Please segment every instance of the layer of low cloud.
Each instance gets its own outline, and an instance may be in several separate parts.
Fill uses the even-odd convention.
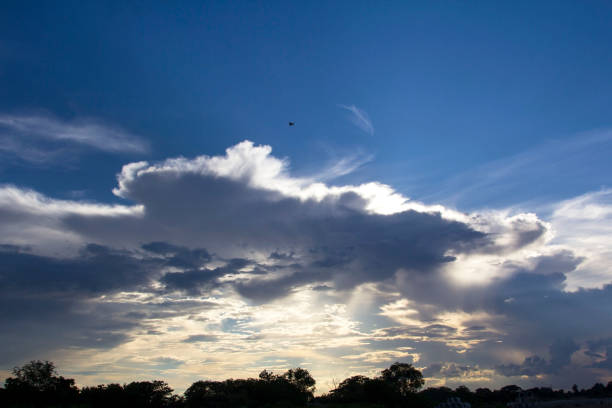
[[[304,365],[321,381],[320,390],[327,389],[337,377],[375,372],[398,359],[412,362],[427,373],[429,385],[462,382],[479,385],[556,383],[559,387],[609,378],[612,299],[607,246],[610,207],[608,190],[559,203],[547,221],[532,213],[516,213],[506,210],[463,213],[443,206],[418,203],[379,183],[333,186],[308,178],[295,178],[289,173],[287,161],[273,157],[270,146],[257,146],[247,141],[227,149],[225,156],[168,159],[158,163],[136,162],[122,167],[114,193],[133,204],[120,205],[56,200],[33,191],[6,185],[0,187],[0,231],[3,237],[0,253],[0,296],[5,324],[0,362],[7,367],[32,358],[50,358],[77,367],[85,382],[126,381],[137,366],[151,375],[165,374],[178,389],[201,377],[222,378],[239,375],[256,375],[259,369]],[[34,327],[46,336],[33,336]],[[577,244],[586,237],[589,245]]]

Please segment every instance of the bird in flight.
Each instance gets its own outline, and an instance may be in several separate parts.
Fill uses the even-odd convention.
[[[295,122],[290,122],[292,121],[288,122],[289,126],[294,126],[295,124]]]

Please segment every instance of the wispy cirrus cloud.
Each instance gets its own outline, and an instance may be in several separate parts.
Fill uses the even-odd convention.
[[[316,174],[313,178],[324,181],[330,180],[350,174],[357,170],[374,159],[374,155],[357,152],[357,153],[343,157],[335,161],[329,166],[321,172]]]
[[[371,135],[375,134],[374,133],[374,128],[371,120],[367,112],[359,108],[354,105],[344,105],[340,104],[339,106],[347,111],[351,112],[351,121],[358,127],[363,131]]]
[[[106,125],[92,119],[67,121],[49,116],[37,115],[22,115],[0,114],[0,149],[6,153],[11,153],[23,160],[30,162],[41,163],[51,161],[68,148],[82,147],[110,153],[146,153],[149,149],[149,145],[145,140],[118,127]]]
[[[537,196],[540,201],[539,205],[553,200],[547,196],[579,182],[590,181],[595,186],[607,185],[609,181],[604,169],[612,150],[612,129],[604,129],[588,132],[580,133],[563,140],[552,140],[516,154],[511,155],[468,169],[453,176],[441,183],[435,183],[435,188],[431,188],[431,192],[420,196],[423,200],[440,202],[458,207],[471,207],[475,203],[487,202],[489,206],[503,206],[508,204],[499,202],[500,198],[515,197],[533,190],[533,196]],[[531,202],[531,206],[538,203]]]

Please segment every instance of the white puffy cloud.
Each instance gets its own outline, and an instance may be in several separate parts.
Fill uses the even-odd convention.
[[[119,218],[123,217],[136,218],[142,217],[145,208],[141,205],[114,205],[66,200],[52,199],[30,189],[20,188],[13,185],[0,185],[0,220],[2,224],[1,231],[3,238],[1,243],[32,247],[39,254],[67,254],[72,253],[86,242],[79,233],[72,231],[64,225],[65,220],[73,216],[88,217]]]

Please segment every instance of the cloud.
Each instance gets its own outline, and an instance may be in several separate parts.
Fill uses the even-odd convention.
[[[432,377],[444,378],[447,379],[456,378],[460,381],[470,381],[471,379],[482,380],[483,377],[490,377],[492,373],[492,370],[483,370],[478,366],[464,365],[445,362],[447,363],[434,363],[423,369],[422,373],[425,378]]]
[[[188,336],[185,340],[182,340],[187,343],[209,342],[218,340],[218,336],[205,334],[194,334],[196,335],[192,335]]]
[[[567,247],[584,258],[576,273],[568,274],[568,287],[573,290],[582,287],[600,287],[609,282],[612,275],[612,189],[604,189],[599,191],[588,193],[560,202],[554,206],[550,220],[552,226],[556,231],[554,240],[550,243]]]
[[[155,260],[140,259],[132,254],[93,244],[89,244],[82,249],[80,256],[73,258],[53,258],[28,253],[18,248],[10,246],[0,249],[0,258],[3,264],[0,274],[3,284],[3,291],[16,295],[25,293],[38,294],[49,292],[61,292],[66,294],[91,295],[112,292],[116,290],[129,290],[145,283],[162,266]]]
[[[26,143],[11,136],[4,135],[0,134],[0,153],[5,160],[8,161],[15,158],[19,160],[38,165],[44,165],[59,160],[60,158],[68,156],[68,152],[66,148],[56,147],[52,147],[42,148],[38,146]]]
[[[117,127],[113,127],[91,120],[65,121],[48,116],[0,114],[0,151],[12,153],[24,160],[36,163],[46,163],[63,154],[72,147],[85,147],[111,153],[146,153],[149,149],[148,143],[141,138]]]
[[[142,246],[142,248],[150,252],[161,255],[166,257],[166,264],[170,266],[186,268],[196,268],[201,266],[212,260],[212,257],[207,250],[202,248],[196,249],[191,249],[174,245],[164,242],[152,242]]]
[[[359,128],[366,133],[373,135],[374,133],[374,128],[368,114],[363,110],[358,108],[354,105],[338,105],[342,108],[348,110],[351,114],[351,121]]]
[[[3,242],[23,246],[29,246],[33,248],[40,254],[55,255],[62,254],[66,255],[73,254],[88,242],[78,233],[70,230],[65,223],[72,217],[100,217],[107,220],[114,218],[125,220],[139,218],[144,214],[144,207],[140,205],[127,206],[123,205],[112,205],[79,201],[52,199],[32,190],[9,185],[0,185],[0,221],[2,225]]]
[[[541,357],[535,355],[527,357],[520,365],[515,364],[505,365],[498,366],[498,371],[507,376],[535,376],[543,374],[557,373],[571,362],[570,360],[573,353],[579,350],[579,346],[571,340],[562,341],[558,339],[554,341],[549,350],[551,357],[550,361],[547,361]]]
[[[173,252],[163,252],[162,256],[150,256],[148,252],[119,250],[93,244],[86,245],[74,257],[50,257],[31,253],[30,249],[11,245],[0,245],[0,316],[5,330],[1,337],[5,346],[0,353],[0,362],[14,361],[16,357],[26,357],[35,351],[44,352],[55,347],[102,348],[114,347],[130,339],[132,330],[142,326],[145,319],[168,318],[175,314],[169,302],[160,303],[156,283],[169,274],[167,270],[177,270],[176,265],[194,267],[211,259],[209,255],[188,263],[176,262],[176,254],[207,254],[206,250],[185,248],[156,242],[143,245],[144,248],[171,249]],[[179,315],[190,312],[192,305],[181,301]],[[197,302],[194,306],[207,308],[210,304]],[[34,334],[39,329],[46,335],[41,337]]]
[[[244,375],[245,366],[256,375],[271,359],[311,363],[316,379],[339,375],[329,367],[339,367],[347,374],[379,371],[389,359],[406,358],[428,367],[437,382],[445,377],[496,386],[517,375],[517,383],[543,381],[541,376],[562,380],[573,369],[587,381],[608,375],[606,347],[595,342],[612,336],[609,313],[612,296],[604,257],[593,263],[599,254],[606,254],[609,219],[606,191],[559,203],[546,222],[533,213],[494,210],[465,213],[442,206],[419,203],[380,183],[332,186],[313,178],[296,178],[289,173],[288,160],[274,157],[270,148],[245,141],[227,149],[224,155],[169,159],[158,163],[138,162],[123,166],[114,193],[134,204],[118,205],[55,199],[15,186],[0,186],[0,272],[3,318],[9,323],[1,341],[9,345],[2,357],[7,364],[37,352],[56,353],[63,350],[82,365],[111,361],[118,379],[139,364],[150,370],[156,358],[182,360],[183,384],[202,374],[202,360],[210,378]],[[589,272],[600,272],[597,285],[586,288],[568,287]],[[123,360],[136,352],[149,356],[152,349],[160,353],[140,362]],[[33,335],[36,327],[46,336]]]
[[[365,154],[360,152],[355,154],[349,155],[338,160],[326,169],[312,177],[313,179],[323,181],[333,180],[333,179],[344,176],[353,172],[374,159],[374,156],[370,154]]]
[[[525,206],[538,207],[545,213],[548,209],[542,208],[543,204],[558,200],[557,192],[583,189],[585,185],[592,185],[593,190],[609,183],[606,169],[608,158],[612,153],[612,129],[583,133],[561,140],[552,140],[527,150],[471,168],[457,174],[442,182],[423,186],[423,195],[424,199],[470,208],[476,208],[484,202],[490,207],[503,206]],[[524,203],[524,197],[537,197],[536,202]],[[590,166],[584,166],[585,161]]]

